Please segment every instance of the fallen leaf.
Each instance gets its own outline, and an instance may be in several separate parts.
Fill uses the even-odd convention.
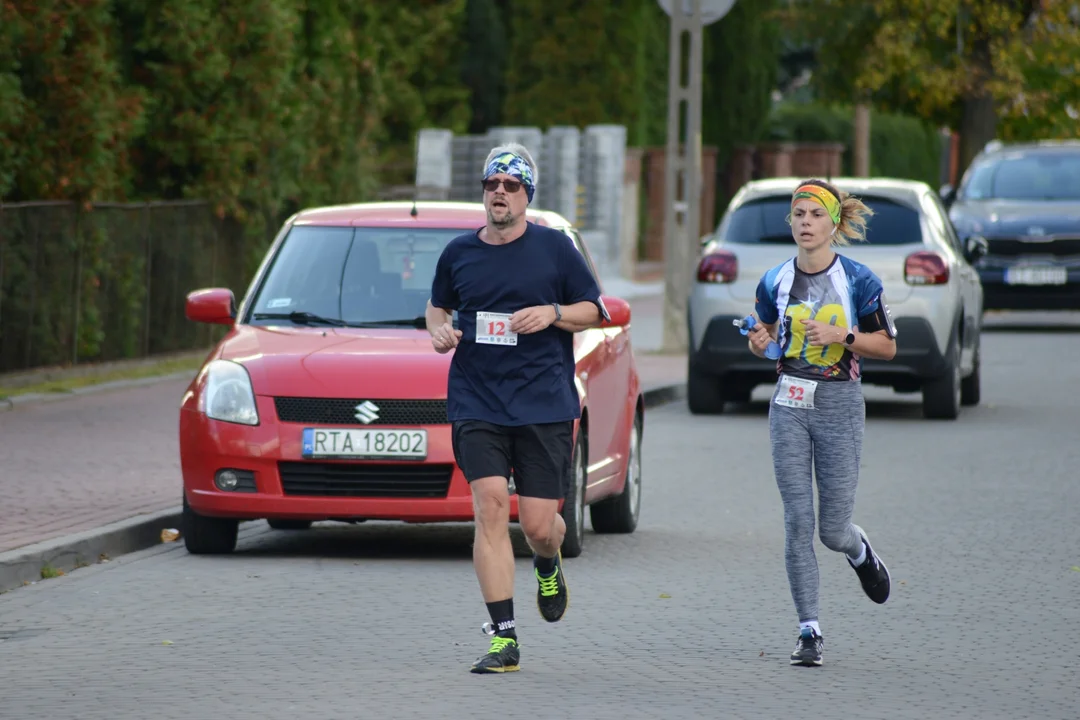
[[[1071,570],[1078,572],[1080,572],[1080,566],[1072,566]]]
[[[898,584],[902,585],[906,585],[906,580],[903,580]]]
[[[668,594],[666,593],[662,593],[658,596],[662,599],[669,599],[672,597]]]
[[[162,643],[162,645],[173,645],[174,643],[172,641],[168,640],[163,640]]]
[[[759,657],[764,657],[765,655],[764,651],[763,650],[759,653]]]
[[[163,543],[172,542],[178,539],[180,532],[176,529],[170,528],[166,528],[161,531],[161,540]]]

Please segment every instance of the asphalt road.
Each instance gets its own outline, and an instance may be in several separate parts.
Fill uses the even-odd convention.
[[[716,418],[691,417],[682,403],[652,410],[646,419],[644,517],[633,536],[587,536],[585,554],[566,563],[572,603],[563,623],[546,625],[533,607],[528,559],[519,559],[517,597],[523,671],[509,676],[473,676],[467,664],[487,647],[479,626],[487,619],[470,563],[469,526],[331,526],[293,534],[248,524],[236,555],[218,558],[188,556],[180,545],[163,546],[0,595],[0,718],[360,718],[393,717],[783,718],[794,716],[872,718],[1075,719],[1078,712],[1076,643],[1080,633],[1080,499],[1077,395],[1080,328],[1066,323],[1034,333],[1002,322],[984,336],[984,404],[953,422],[924,421],[915,399],[868,387],[868,423],[856,516],[893,572],[893,597],[882,607],[867,600],[843,558],[817,546],[822,578],[821,609],[825,667],[790,668],[796,621],[783,568],[782,511],[770,469],[765,402]]]

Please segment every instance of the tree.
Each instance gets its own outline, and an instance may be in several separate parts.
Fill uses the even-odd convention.
[[[513,4],[509,27],[508,88],[503,107],[503,123],[541,126],[568,125],[579,127],[601,123],[627,124],[630,145],[663,143],[666,113],[667,21],[655,0],[638,0],[619,4],[598,0],[551,0]]]
[[[415,159],[415,133],[422,127],[444,127],[460,134],[467,129],[470,117],[469,90],[461,78],[462,53],[465,49],[459,40],[465,16],[465,0],[416,0],[406,3],[364,2],[357,23],[357,31],[361,52],[370,53],[375,71],[380,127],[375,139],[380,144],[379,163],[384,172],[396,167],[408,169],[405,174],[412,175]]]
[[[1077,134],[1077,122],[1065,123],[1068,102],[1080,95],[1080,76],[1076,49],[1080,44],[1074,0],[878,0],[872,4],[857,0],[807,0],[793,3],[784,14],[793,28],[818,49],[814,86],[824,100],[847,102],[868,97],[878,108],[913,113],[936,123],[959,129],[961,136],[961,170],[991,138],[1045,137],[1062,133]]]
[[[508,49],[505,42],[496,39],[506,37],[503,16],[495,0],[467,0],[466,9],[461,35],[462,46],[467,50],[463,53],[461,72],[462,80],[469,89],[471,97],[472,113],[468,133],[480,134],[501,123],[502,99],[507,88],[504,72]]]
[[[737,145],[757,143],[765,129],[771,105],[771,94],[776,84],[781,43],[780,32],[772,16],[777,0],[742,0],[735,4],[725,17],[705,29],[703,53],[702,122],[703,144],[717,147],[717,172],[721,173]],[[723,208],[728,198],[727,188],[717,182],[717,209]]]
[[[115,62],[117,50],[110,22],[110,0],[88,0],[75,4],[54,0],[10,0],[0,5],[0,192],[12,199],[71,199],[82,201],[123,197],[126,193],[127,141],[138,132],[140,97],[122,84]]]

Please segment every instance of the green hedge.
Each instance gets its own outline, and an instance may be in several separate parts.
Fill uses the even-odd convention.
[[[936,188],[940,182],[941,170],[941,154],[945,147],[943,139],[933,126],[917,118],[904,115],[871,111],[870,170],[871,175],[923,181]],[[853,171],[854,109],[849,106],[835,106],[812,103],[788,103],[775,105],[767,121],[766,136],[768,140],[807,142],[842,142],[846,147],[843,159],[843,173],[850,175]]]

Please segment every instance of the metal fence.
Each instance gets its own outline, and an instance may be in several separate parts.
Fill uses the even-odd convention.
[[[238,232],[230,232],[202,200],[141,203],[100,203],[83,206],[68,202],[36,202],[0,205],[0,373],[39,367],[132,358],[207,347],[219,337],[222,329],[194,323],[184,317],[186,293],[201,287],[228,287],[239,297],[247,287],[244,246]]]

